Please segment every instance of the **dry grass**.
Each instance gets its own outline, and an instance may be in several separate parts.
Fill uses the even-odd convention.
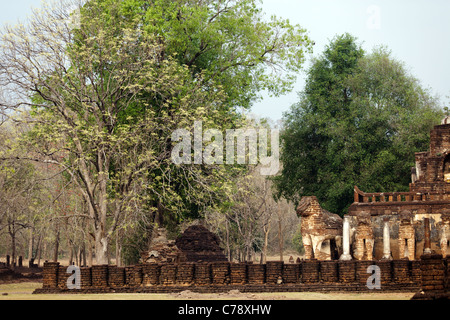
[[[272,293],[250,294],[246,293],[232,292],[221,294],[199,294],[188,291],[176,294],[84,294],[62,295],[33,295],[32,292],[36,289],[42,287],[42,283],[36,282],[23,282],[25,283],[0,284],[0,300],[410,300],[415,293]]]

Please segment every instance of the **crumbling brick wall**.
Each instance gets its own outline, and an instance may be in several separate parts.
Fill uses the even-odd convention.
[[[363,212],[357,217],[358,223],[356,230],[355,239],[355,246],[354,255],[357,260],[367,260],[371,261],[373,259],[374,237],[371,222],[370,213]]]
[[[410,260],[415,260],[415,230],[411,220],[412,219],[409,211],[402,211],[400,214],[400,220],[398,242],[399,256],[400,260],[406,257]]]
[[[280,262],[270,262],[263,264],[218,262],[212,263],[185,263],[175,264],[167,263],[161,264],[157,263],[120,268],[116,266],[95,266],[82,269],[81,276],[82,290],[69,290],[63,285],[70,275],[66,273],[67,268],[54,263],[44,263],[44,288],[36,290],[36,293],[119,292],[178,292],[186,289],[202,292],[220,292],[235,289],[245,292],[296,291],[342,291],[354,291],[369,290],[366,286],[367,280],[371,274],[367,273],[367,268],[372,265],[380,266],[382,290],[390,290],[414,292],[426,283],[428,277],[420,278],[431,264],[425,260],[425,265],[420,261],[397,260],[391,261],[330,261],[306,260],[299,263],[287,264]],[[445,277],[438,280],[446,283],[447,271]],[[448,266],[441,259],[440,263],[444,266]]]
[[[413,300],[423,300],[446,299],[450,299],[450,289],[448,283],[449,283],[450,271],[448,265],[450,259],[450,255],[443,259],[442,255],[436,254],[426,254],[421,257],[421,289],[413,298]]]

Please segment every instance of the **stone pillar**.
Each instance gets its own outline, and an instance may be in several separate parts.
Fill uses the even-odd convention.
[[[338,264],[338,270],[339,282],[342,283],[352,283],[356,281],[356,262],[354,261],[339,261]]]
[[[93,265],[91,269],[91,276],[92,286],[98,288],[108,288],[108,265]]]
[[[231,264],[230,265],[230,283],[233,285],[242,285],[246,284],[247,278],[247,265],[244,263],[233,263]]]
[[[399,249],[399,259],[408,258],[410,261],[415,260],[415,231],[411,221],[411,211],[403,210],[399,215],[400,222],[399,229],[398,243]]]
[[[91,268],[89,267],[84,267],[80,268],[80,274],[81,278],[80,283],[81,289],[85,289],[91,287],[92,285],[92,281]]]
[[[300,268],[301,264],[285,264],[283,267],[283,283],[290,284],[295,284],[299,282]]]
[[[442,255],[431,254],[421,255],[421,270],[422,276],[421,287],[421,291],[415,295],[412,299],[415,300],[427,300],[442,299],[445,295],[445,268],[444,261]]]
[[[430,227],[430,223],[429,218],[424,218],[424,252],[422,253],[427,254],[431,254],[431,246]]]
[[[251,284],[264,284],[266,280],[266,265],[262,264],[248,264],[247,268],[248,272],[248,283]]]
[[[59,263],[57,262],[46,262],[44,263],[43,272],[43,288],[53,288],[51,289],[57,288],[58,282],[58,277]]]
[[[320,264],[320,269],[321,281],[325,282],[326,283],[335,283],[339,282],[338,269],[338,262],[336,261],[321,261]]]
[[[178,264],[176,280],[176,284],[182,286],[188,286],[193,284],[194,280],[194,265],[193,263],[185,262],[187,263],[182,263]]]
[[[391,250],[390,247],[390,237],[389,222],[389,218],[385,217],[387,218],[384,218],[383,235],[383,255],[382,260],[392,260]]]
[[[194,280],[196,285],[198,286],[202,286],[209,285],[211,282],[211,275],[210,264],[208,263],[203,262],[201,263],[197,263],[194,270]]]
[[[345,215],[343,223],[343,253],[340,258],[340,260],[347,261],[352,260],[352,258],[350,254],[350,226],[349,217]]]
[[[443,210],[441,215],[442,223],[440,241],[441,255],[442,253],[443,257],[447,256],[448,243],[450,239],[450,210],[446,209],[447,210]]]
[[[143,268],[143,282],[144,286],[148,287],[149,286],[155,286],[159,284],[160,273],[161,265],[160,265],[156,263],[149,263],[151,264],[146,264]],[[193,279],[195,275],[193,273]]]
[[[304,283],[319,283],[320,279],[320,263],[318,260],[314,259],[312,260],[307,260],[302,263],[302,275],[301,282]]]
[[[266,283],[271,284],[279,284],[280,278],[282,281],[283,271],[283,265],[284,265],[283,261],[268,261],[266,264]]]

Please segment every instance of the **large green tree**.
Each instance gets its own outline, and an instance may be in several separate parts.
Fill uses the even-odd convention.
[[[27,25],[7,26],[1,34],[0,83],[3,93],[0,106],[29,112],[24,116],[31,129],[20,141],[27,152],[20,158],[54,164],[59,167],[79,190],[87,205],[87,212],[82,215],[88,219],[94,240],[97,263],[106,264],[108,246],[117,228],[126,228],[147,218],[146,213],[184,215],[221,201],[231,193],[229,174],[233,169],[222,165],[175,165],[170,158],[173,147],[172,134],[176,129],[192,128],[194,121],[202,121],[204,129],[213,128],[217,129],[234,128],[242,125],[241,107],[248,107],[262,88],[273,89],[273,93],[282,93],[292,82],[290,75],[271,78],[265,68],[284,68],[288,71],[298,71],[303,61],[304,51],[310,46],[302,28],[291,26],[285,21],[275,19],[265,22],[253,1],[174,1],[88,0],[81,9],[78,23],[69,23],[70,15],[65,7],[73,1],[65,0],[35,13]]]
[[[356,38],[348,34],[344,34],[333,39],[321,56],[314,60],[308,72],[305,89],[300,95],[300,101],[291,108],[284,116],[284,128],[282,134],[282,155],[283,173],[275,179],[279,193],[290,199],[298,201],[301,196],[316,195],[326,209],[343,215],[353,200],[353,189],[355,185],[367,192],[404,191],[408,189],[411,168],[414,164],[414,153],[427,150],[429,141],[429,132],[433,125],[437,124],[442,116],[438,103],[407,70],[404,64],[393,58],[387,48],[376,48],[370,54],[363,51]]]
[[[219,86],[226,94],[226,102],[220,106],[228,111],[240,107],[248,108],[258,98],[261,91],[266,90],[276,95],[282,94],[291,89],[298,72],[302,67],[305,60],[305,53],[311,50],[311,41],[302,27],[298,25],[291,25],[288,20],[275,17],[266,17],[257,4],[257,0],[121,0],[124,15],[130,19],[138,18],[146,32],[156,35],[165,46],[164,55],[174,57],[182,65],[187,66],[193,75],[201,76],[205,90],[215,91]],[[103,0],[106,8],[116,0]]]

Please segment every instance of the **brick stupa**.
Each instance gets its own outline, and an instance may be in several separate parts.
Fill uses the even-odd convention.
[[[220,246],[220,242],[219,238],[205,227],[200,225],[195,225],[186,229],[184,233],[175,241],[176,245],[183,253],[188,262],[215,262],[228,261]]]

